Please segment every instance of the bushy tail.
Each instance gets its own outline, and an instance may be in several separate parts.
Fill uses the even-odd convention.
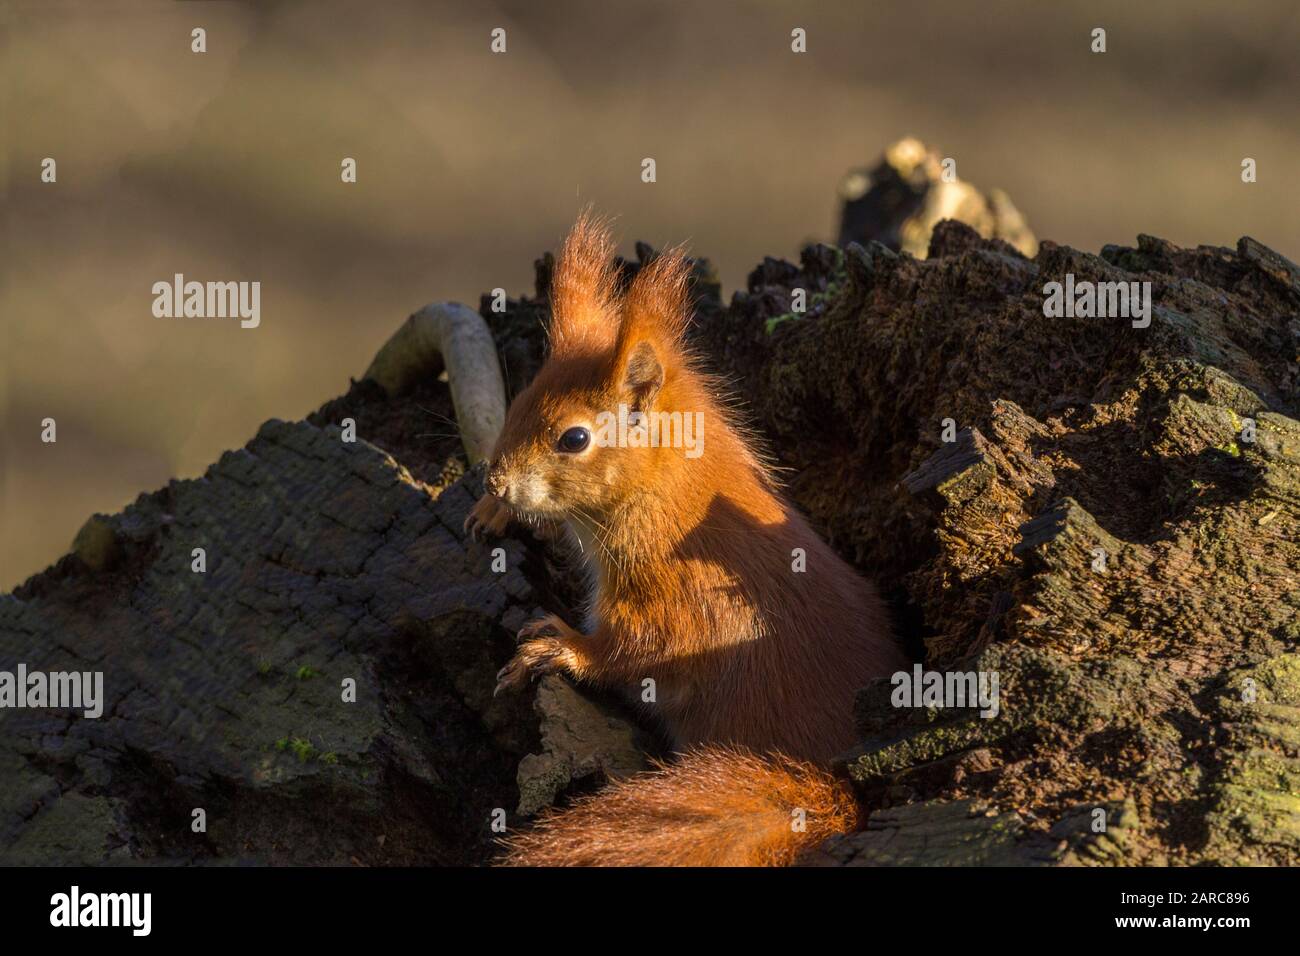
[[[614,783],[594,795],[577,800],[569,809],[544,815],[533,828],[504,842],[508,851],[499,864],[525,866],[788,866],[802,849],[858,826],[858,806],[849,787],[816,766],[778,755],[759,756],[743,750],[709,747],[686,753],[674,762]]]

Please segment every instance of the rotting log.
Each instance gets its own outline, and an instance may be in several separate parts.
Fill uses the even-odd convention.
[[[999,672],[1004,706],[998,719],[890,706],[889,684],[865,689],[858,704],[862,746],[842,764],[877,813],[924,806],[951,824],[950,803],[963,800],[1023,829],[1026,861],[1044,861],[1039,840],[1053,834],[1058,862],[1296,862],[1300,855],[1300,740],[1295,733],[1300,597],[1300,285],[1294,265],[1247,237],[1234,248],[1181,249],[1151,236],[1095,256],[1045,242],[1033,260],[956,222],[938,226],[924,261],[881,246],[806,249],[801,266],[755,270],[748,291],[696,332],[702,352],[722,355],[790,477],[791,492],[842,552],[883,581],[910,646],[929,668]],[[1069,273],[1078,280],[1151,282],[1155,306],[1148,328],[1120,319],[1044,317],[1043,286]],[[864,835],[843,862],[936,861],[925,810],[910,810],[882,853],[880,839]],[[1125,802],[1123,852],[1095,853],[1094,814]],[[791,288],[816,290],[807,314],[788,313]],[[958,432],[944,442],[945,421]]]
[[[999,716],[892,706],[887,681],[863,689],[856,706],[860,745],[838,762],[872,810],[865,830],[823,845],[806,862],[837,864],[1298,862],[1300,528],[1300,272],[1257,242],[1184,250],[1150,236],[1095,256],[1044,242],[1033,260],[956,222],[936,227],[924,260],[876,244],[807,248],[798,264],[766,259],[728,306],[701,261],[692,336],[703,359],[731,379],[799,504],[840,552],[883,584],[905,645],[928,668],[997,672],[1002,694]],[[491,548],[468,548],[459,526],[478,488],[454,437],[424,438],[453,413],[447,385],[424,379],[399,396],[366,379],[301,423],[273,422],[195,481],[174,482],[115,515],[92,518],[71,555],[0,600],[0,667],[104,668],[111,702],[101,721],[33,711],[0,710],[0,863],[146,859],[340,863],[467,862],[489,857],[495,810],[531,809],[634,767],[638,743],[612,703],[549,681],[539,698],[491,698],[492,675],[511,651],[512,631],[542,608],[566,611],[576,595],[554,554],[535,540],[503,540],[508,573],[493,573]],[[1045,319],[1042,286],[1069,273],[1078,279],[1151,281],[1155,305],[1148,328],[1113,319]],[[536,294],[484,314],[516,392],[539,363],[551,260],[539,261]],[[343,678],[358,680],[357,704],[339,704]],[[341,418],[354,418],[360,442],[341,441]],[[191,572],[192,548],[206,548],[207,572]],[[190,830],[195,807],[207,809],[207,834]],[[808,310],[793,313],[794,289],[808,292]]]
[[[0,865],[159,861],[178,863],[245,861],[278,864],[457,864],[485,862],[495,850],[496,823],[516,824],[520,790],[553,796],[576,781],[599,786],[606,770],[633,769],[635,732],[605,703],[550,693],[535,707],[531,695],[493,697],[495,673],[513,652],[515,631],[548,603],[546,557],[535,541],[504,540],[486,548],[464,541],[462,522],[481,491],[480,469],[465,473],[455,436],[426,439],[452,411],[450,389],[429,375],[396,397],[368,378],[303,422],[269,421],[244,448],[224,454],[199,480],[174,481],[116,514],[91,517],[68,556],[0,600],[0,670],[103,671],[106,702],[99,720],[46,709],[0,709]],[[360,440],[343,441],[342,418],[354,418]],[[411,360],[433,360],[423,348]]]

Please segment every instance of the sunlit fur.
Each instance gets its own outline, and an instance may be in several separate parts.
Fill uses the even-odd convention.
[[[732,420],[714,382],[696,369],[682,338],[688,319],[688,264],[680,251],[666,252],[640,271],[621,300],[609,262],[614,246],[604,226],[584,216],[565,243],[554,278],[551,354],[531,385],[513,401],[489,469],[488,487],[503,496],[518,517],[564,521],[579,544],[595,585],[588,633],[563,637],[562,669],[581,681],[642,692],[646,678],[654,680],[655,700],[645,710],[665,727],[677,749],[718,743],[823,762],[853,743],[852,701],[858,688],[905,665],[889,632],[886,613],[874,589],[824,543],[778,491],[766,467]],[[663,382],[652,402],[653,411],[704,412],[704,454],[691,460],[678,448],[591,447],[577,455],[557,450],[558,436],[574,425],[593,427],[597,414],[634,399],[626,384],[630,358],[648,346],[662,368]],[[795,572],[796,549],[802,549],[807,570]]]
[[[780,757],[764,758],[732,749],[715,747],[689,752],[672,764],[611,785],[596,795],[582,798],[565,811],[548,813],[532,829],[508,839],[508,865],[629,866],[782,866],[791,863],[801,847],[814,845],[833,835],[856,828],[859,813],[846,785],[814,766]],[[796,831],[792,809],[800,811],[804,832]]]

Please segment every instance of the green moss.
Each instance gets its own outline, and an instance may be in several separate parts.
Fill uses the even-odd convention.
[[[290,752],[297,756],[300,762],[306,762],[316,755],[317,751],[311,743],[303,738],[294,737],[278,739],[274,746],[277,751],[284,752]]]
[[[295,673],[296,678],[301,681],[320,676],[320,673],[314,669],[309,665],[302,665]]]
[[[1206,818],[1210,833],[1206,856],[1213,862],[1245,864],[1289,862],[1300,849],[1300,655],[1283,654],[1232,675],[1219,699],[1220,714],[1228,731],[1227,758],[1211,791],[1215,805]]]
[[[938,724],[896,742],[860,756],[850,762],[849,771],[854,780],[861,782],[873,780],[906,768],[918,766],[983,742],[990,736],[976,719],[954,724]]]
[[[302,738],[293,738],[289,743],[289,748],[294,755],[298,758],[301,763],[306,763],[315,756],[317,752],[314,746],[308,741]]]
[[[849,774],[859,785],[874,782],[883,777],[918,768],[949,755],[978,746],[995,746],[1011,735],[1058,736],[1063,731],[1087,733],[1106,728],[1141,726],[1145,735],[1177,741],[1177,729],[1142,719],[1134,710],[1133,701],[1141,700],[1148,679],[1140,662],[1122,657],[1086,669],[1048,651],[1003,645],[990,648],[954,669],[1000,674],[1000,714],[994,719],[984,719],[971,710],[926,710],[892,707],[888,682],[878,682],[859,699],[858,722],[864,737],[878,741],[848,763]]]
[[[770,335],[778,325],[786,321],[792,320],[796,318],[796,314],[791,312],[766,319],[765,328],[766,334]]]
[[[828,304],[839,297],[842,285],[838,280],[829,284],[825,291],[814,293],[808,298],[807,307],[808,312],[815,311],[817,307],[823,304]],[[765,323],[765,331],[769,336],[777,326],[785,322],[797,319],[804,313],[787,312],[767,319]]]
[[[337,765],[339,761],[338,753],[332,751],[321,753],[305,738],[295,737],[288,737],[277,740],[274,744],[275,751],[292,753],[302,763],[306,763],[313,759],[329,765]]]

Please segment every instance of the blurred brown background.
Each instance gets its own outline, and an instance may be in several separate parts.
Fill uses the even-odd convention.
[[[266,417],[297,418],[340,392],[408,313],[434,298],[477,303],[480,293],[501,285],[513,296],[531,289],[533,257],[553,246],[583,202],[617,216],[625,243],[685,241],[717,263],[728,295],[764,254],[793,256],[804,240],[833,238],[837,224],[836,186],[847,168],[872,162],[889,141],[914,133],[957,159],[959,175],[981,187],[1006,187],[1038,236],[1090,250],[1149,231],[1182,244],[1229,244],[1248,233],[1295,259],[1300,253],[1297,207],[1300,8],[1295,2],[1193,3],[756,2],[132,3],[0,2],[4,246],[0,296],[0,587],[6,591],[62,554],[89,513],[113,510],[174,476],[196,476],[225,449],[242,445]],[[244,331],[235,320],[155,319],[151,286],[179,271],[189,279],[262,281],[262,327]],[[507,28],[508,53],[489,53],[489,30]],[[1089,53],[1090,29],[1108,29],[1108,53]],[[358,159],[358,184],[340,183],[342,157]],[[792,27],[808,30],[808,54],[790,53]],[[1259,183],[1241,184],[1240,160],[1258,160]],[[58,420],[58,444],[39,442],[42,418]],[[208,53],[190,53],[190,30],[206,27]],[[58,184],[40,183],[40,161],[58,160]],[[644,156],[658,161],[658,183],[639,181]]]

